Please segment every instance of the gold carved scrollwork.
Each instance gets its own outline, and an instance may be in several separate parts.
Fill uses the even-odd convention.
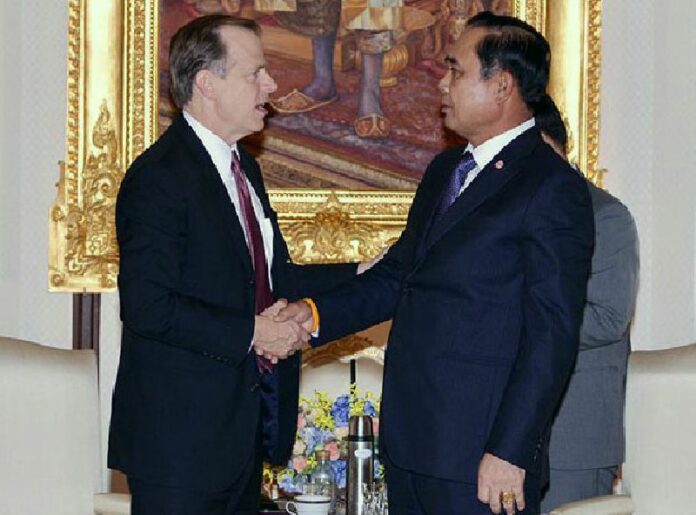
[[[357,262],[372,258],[397,239],[404,226],[412,196],[410,192],[386,192],[382,191],[362,192],[319,190],[271,190],[270,198],[279,215],[279,223],[293,260],[299,263],[322,263]]]
[[[364,357],[369,355],[376,362],[383,365],[383,358],[384,350],[378,347],[374,347],[375,343],[370,339],[358,334],[346,337],[335,342],[328,346],[316,348],[310,348],[303,351],[303,367],[306,366],[316,367],[331,363]]]
[[[65,209],[58,205],[53,207],[51,214],[51,223],[63,223],[65,245],[61,263],[55,263],[57,269],[51,276],[51,285],[56,288],[66,286],[66,276],[91,276],[97,279],[100,289],[114,289],[118,265],[118,248],[113,214],[123,169],[120,162],[117,136],[113,126],[112,117],[105,99],[101,105],[97,121],[92,131],[92,140],[93,150],[87,157],[81,175],[81,182],[75,202],[69,203]],[[64,165],[60,165],[64,176]]]

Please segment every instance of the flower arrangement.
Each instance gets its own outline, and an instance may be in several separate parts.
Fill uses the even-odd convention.
[[[344,488],[346,484],[346,443],[344,439],[348,434],[348,418],[353,415],[368,415],[373,417],[373,430],[376,437],[378,433],[380,400],[370,392],[361,393],[353,383],[348,394],[342,394],[332,401],[325,392],[317,391],[310,397],[300,397],[296,440],[293,449],[293,454],[286,468],[272,470],[267,467],[264,471],[266,481],[272,477],[273,472],[277,473],[278,484],[281,489],[290,494],[302,492],[302,487],[308,480],[317,463],[316,451],[328,450],[330,463],[334,471],[338,488]],[[375,459],[375,479],[380,479],[383,473],[381,465]]]

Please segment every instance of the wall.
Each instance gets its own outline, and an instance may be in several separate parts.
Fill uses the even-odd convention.
[[[600,164],[609,170],[606,180],[607,188],[621,198],[633,212],[639,231],[641,259],[640,289],[633,333],[634,348],[647,349],[682,345],[696,341],[696,172],[696,51],[696,42],[691,34],[696,20],[696,3],[686,0],[655,3],[650,0],[613,0],[604,2]]]
[[[0,333],[64,348],[71,347],[71,296],[66,294],[49,294],[47,285],[48,209],[55,196],[55,183],[58,178],[58,161],[64,158],[66,99],[66,56],[67,6],[65,2],[30,0],[0,0],[0,110],[2,117],[0,124]]]

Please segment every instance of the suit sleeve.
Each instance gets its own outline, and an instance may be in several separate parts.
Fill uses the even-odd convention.
[[[140,336],[182,348],[211,357],[218,357],[238,365],[247,357],[249,343],[253,338],[254,320],[252,316],[180,294],[177,287],[184,273],[187,230],[187,201],[171,170],[152,166],[144,166],[136,170],[131,170],[122,184],[117,203],[117,233],[120,250],[119,284],[122,320],[126,327]]]
[[[296,286],[297,298],[312,297],[321,293],[337,287],[356,275],[357,267],[357,263],[315,264],[310,264],[302,265],[291,263],[290,267]]]
[[[578,349],[579,333],[594,240],[593,219],[589,194],[583,179],[571,173],[555,173],[545,179],[530,202],[523,222],[525,235],[521,243],[524,266],[523,325],[518,352],[486,445],[487,451],[526,470],[532,469],[541,456],[541,448],[545,432],[572,368]]]
[[[595,215],[595,248],[592,263],[592,270],[587,289],[587,299],[580,336],[580,351],[612,344],[622,340],[628,329],[635,305],[637,289],[638,258],[637,235],[633,219],[625,206],[615,199],[600,208]]]
[[[401,292],[401,286],[410,259],[419,240],[418,216],[419,206],[419,193],[417,192],[404,230],[397,242],[392,245],[382,260],[364,273],[351,279],[339,287],[314,298],[321,319],[320,336],[311,342],[313,346],[318,346],[392,318],[396,310]]]

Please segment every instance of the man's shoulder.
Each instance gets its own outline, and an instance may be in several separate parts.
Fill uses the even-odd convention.
[[[604,189],[597,186],[588,180],[587,182],[596,219],[600,220],[606,218],[619,218],[625,220],[630,223],[634,223],[629,209],[616,197]]]
[[[175,162],[177,158],[182,152],[183,142],[178,136],[173,128],[169,127],[155,142],[138,156],[129,167],[131,169],[136,169],[144,166],[156,164],[164,164],[170,162]]]
[[[156,141],[135,159],[129,167],[126,174],[126,178],[136,174],[140,175],[145,172],[151,175],[161,175],[173,178],[191,166],[186,165],[191,158],[191,153],[185,141],[171,125]]]
[[[548,184],[555,184],[562,188],[569,188],[582,191],[583,196],[590,197],[586,186],[586,182],[582,175],[576,172],[568,162],[560,156],[548,145],[542,143],[536,146],[532,152],[522,161],[521,166],[525,169],[529,176],[534,177],[539,185]]]

